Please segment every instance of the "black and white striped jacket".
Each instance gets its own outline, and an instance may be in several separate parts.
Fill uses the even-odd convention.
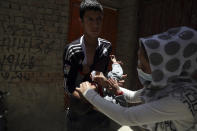
[[[84,44],[83,40],[84,36],[83,36],[78,39],[67,45],[66,46],[64,50],[63,59],[64,80],[65,84],[65,91],[67,91],[70,93],[72,93],[78,85],[76,83],[77,76],[79,73],[83,68],[83,63],[85,56],[84,47],[83,43]],[[99,71],[104,73],[108,72],[107,71],[109,60],[109,56],[111,52],[112,49],[111,44],[109,41],[99,38],[98,39],[98,45],[95,52],[94,61],[90,69],[90,72],[93,70]],[[91,81],[89,77],[90,73],[89,72],[84,78],[82,81]]]

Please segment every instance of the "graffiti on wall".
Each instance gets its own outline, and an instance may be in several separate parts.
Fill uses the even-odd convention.
[[[42,64],[46,57],[57,54],[59,48],[60,49],[61,49],[61,45],[59,35],[61,32],[59,27],[53,27],[36,24],[33,23],[29,24],[15,24],[12,22],[4,22],[0,21],[0,35],[0,49],[0,81],[4,80],[9,81],[28,81],[30,80],[37,69],[37,67],[43,66],[47,66]],[[13,20],[16,20],[16,16],[15,19]]]

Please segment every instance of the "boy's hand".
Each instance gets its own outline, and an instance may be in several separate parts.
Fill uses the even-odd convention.
[[[107,83],[107,78],[104,76],[102,72],[97,72],[96,71],[95,76],[93,76],[91,75],[92,80],[98,84],[104,87],[108,86],[107,85],[106,81]]]

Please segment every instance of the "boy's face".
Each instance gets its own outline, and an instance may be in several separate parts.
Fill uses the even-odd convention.
[[[88,10],[87,10],[84,15],[83,20],[81,20],[84,31],[84,33],[93,38],[98,38],[99,35],[101,31],[103,19],[103,16],[101,12],[100,11]]]

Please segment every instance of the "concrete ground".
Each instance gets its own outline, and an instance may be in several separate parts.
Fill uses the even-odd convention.
[[[117,130],[120,131],[135,131],[130,128],[131,127],[126,126],[123,126]]]
[[[121,127],[116,131],[149,131],[136,126],[131,127],[127,126],[123,126]]]

